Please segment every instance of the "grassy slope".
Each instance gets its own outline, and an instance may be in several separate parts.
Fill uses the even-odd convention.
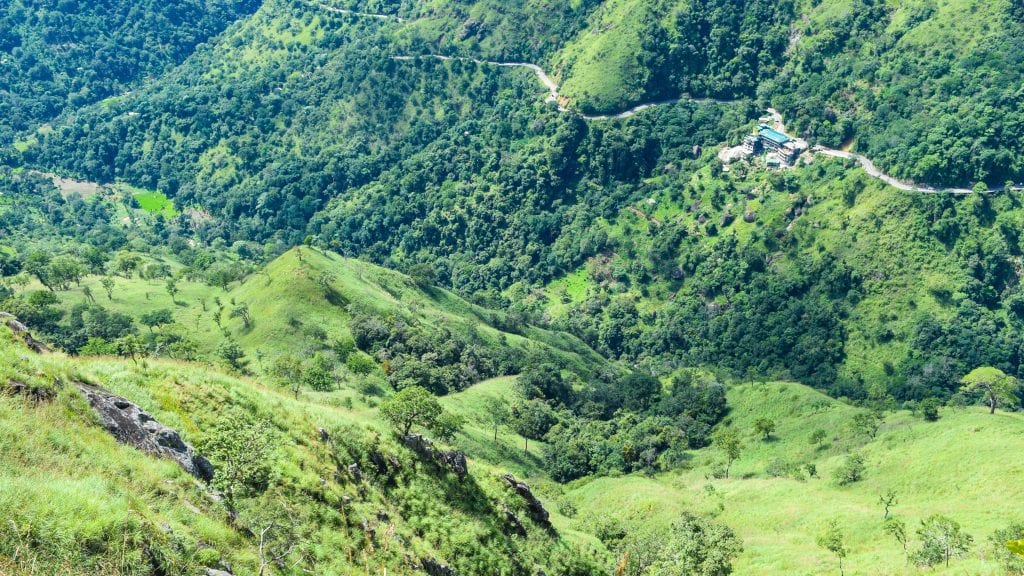
[[[580,512],[580,521],[609,514],[634,522],[666,524],[679,510],[688,509],[715,515],[741,535],[746,549],[735,565],[736,573],[806,575],[835,572],[835,560],[814,542],[825,522],[835,517],[842,521],[850,550],[846,574],[998,574],[995,564],[981,559],[989,555],[988,535],[1021,515],[1013,509],[1024,491],[1017,480],[1024,466],[1006,458],[1024,448],[1024,417],[1018,414],[987,415],[982,409],[944,410],[940,422],[927,424],[902,412],[887,417],[876,439],[866,443],[851,436],[850,421],[857,410],[800,385],[786,383],[744,384],[730,389],[731,424],[743,433],[745,448],[729,480],[707,479],[710,467],[720,456],[712,449],[697,452],[692,470],[649,478],[638,475],[585,481],[569,491]],[[882,509],[878,502],[879,495],[890,489],[897,491],[899,503],[892,512],[906,521],[911,534],[919,521],[934,513],[955,518],[975,538],[970,560],[954,561],[950,568],[936,571],[905,567],[901,547],[882,531]],[[835,487],[830,475],[851,448],[866,456],[867,472],[864,481],[844,488]],[[816,463],[820,479],[771,478],[764,470],[779,458],[797,464]],[[765,415],[779,422],[773,441],[764,442],[753,431],[753,421]],[[807,439],[818,427],[830,432],[826,447],[816,450]]]
[[[238,409],[271,421],[281,436],[271,482],[297,508],[298,517],[316,527],[309,555],[317,559],[317,573],[356,574],[385,569],[403,574],[403,554],[430,555],[467,566],[466,542],[477,542],[477,562],[491,554],[499,558],[520,547],[540,552],[550,545],[551,558],[558,557],[557,547],[576,544],[592,548],[592,539],[565,529],[565,539],[552,539],[534,528],[528,541],[518,542],[501,537],[498,506],[506,497],[497,475],[506,469],[472,459],[470,483],[456,483],[420,468],[386,493],[371,480],[363,497],[352,483],[332,481],[335,465],[327,447],[316,438],[319,427],[352,440],[367,431],[380,435],[383,451],[397,454],[405,470],[411,470],[410,454],[394,445],[375,411],[362,404],[349,411],[333,408],[329,395],[308,394],[298,399],[249,379],[236,379],[201,366],[174,362],[149,362],[141,366],[105,359],[72,360],[59,355],[35,356],[16,343],[7,330],[0,328],[0,381],[13,379],[41,386],[78,379],[98,383],[136,402],[162,422],[181,431],[186,441],[197,443],[227,409]],[[173,463],[154,459],[120,445],[95,424],[87,405],[77,392],[65,384],[55,402],[36,405],[0,394],[0,514],[7,520],[1,528],[0,573],[43,574],[61,564],[74,567],[62,573],[132,574],[143,565],[136,546],[121,543],[155,539],[159,546],[174,546],[162,535],[168,526],[187,548],[202,542],[211,549],[202,553],[207,565],[220,559],[233,564],[238,574],[255,573],[255,546],[225,523],[224,510]],[[343,526],[374,515],[385,510],[395,524],[395,537],[364,557],[361,530]],[[198,571],[194,553],[175,568],[178,574]],[[351,497],[354,504],[344,507],[342,497]],[[566,520],[556,517],[555,522],[563,528]]]
[[[371,264],[308,248],[296,248],[279,257],[257,273],[225,291],[199,283],[182,280],[177,284],[180,291],[172,301],[165,288],[166,280],[127,279],[115,276],[114,300],[108,300],[98,277],[89,277],[79,286],[59,295],[69,303],[83,300],[82,288],[88,286],[99,304],[135,317],[150,309],[171,308],[178,327],[198,341],[201,353],[210,357],[224,337],[212,318],[217,309],[213,298],[219,298],[225,307],[222,322],[228,333],[240,343],[256,369],[257,352],[264,354],[264,367],[279,355],[288,353],[305,356],[339,338],[348,336],[349,307],[383,316],[392,315],[431,326],[448,328],[459,334],[474,332],[494,347],[502,343],[522,349],[545,349],[585,373],[605,362],[577,338],[565,334],[529,327],[524,328],[521,335],[502,332],[491,326],[496,314],[467,302],[443,289],[419,287],[404,275]],[[325,272],[333,276],[334,304],[328,302],[316,280]],[[228,317],[232,307],[248,305],[253,322],[246,330],[241,319]],[[329,335],[326,342],[315,340],[305,333],[305,327],[320,327]]]

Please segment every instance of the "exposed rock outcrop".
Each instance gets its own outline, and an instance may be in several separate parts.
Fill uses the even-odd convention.
[[[517,535],[523,537],[527,535],[526,530],[518,516],[506,507],[504,511],[506,523],[506,530],[508,533]]]
[[[548,512],[540,501],[532,492],[528,485],[519,481],[510,473],[506,473],[500,477],[526,502],[526,509],[531,518],[540,525],[551,528],[551,525]]]
[[[182,468],[197,478],[208,482],[214,477],[214,467],[206,458],[195,453],[194,448],[182,440],[178,432],[160,423],[134,403],[94,385],[79,382],[75,383],[86,397],[105,429],[120,442],[134,447],[150,454],[174,460],[180,464]]]
[[[4,386],[0,385],[0,393],[25,398],[36,404],[53,400],[56,396],[56,389],[60,387],[60,383],[55,381],[55,388],[35,387],[15,380],[11,380]]]
[[[24,343],[33,351],[40,354],[50,353],[50,349],[44,344],[33,337],[27,327],[23,324],[14,316],[5,312],[0,312],[0,322],[2,322],[17,336],[23,339]]]
[[[411,434],[402,437],[402,442],[409,448],[425,459],[429,460],[441,467],[452,472],[461,480],[468,474],[468,464],[464,453],[460,451],[446,451],[435,448],[431,440],[419,434]]]
[[[423,571],[430,576],[455,576],[456,572],[451,567],[432,558],[421,558],[421,566]]]

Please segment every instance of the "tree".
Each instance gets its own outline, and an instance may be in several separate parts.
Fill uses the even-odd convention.
[[[336,276],[329,271],[323,271],[317,276],[316,283],[324,296],[330,295],[333,290],[332,285],[336,281]]]
[[[232,308],[230,315],[231,318],[241,318],[245,329],[249,329],[251,326],[251,318],[248,306],[244,304]]]
[[[855,414],[852,420],[852,427],[856,433],[872,438],[876,436],[882,417],[880,414],[872,411],[867,411]]]
[[[930,397],[920,401],[919,408],[922,418],[926,421],[931,422],[937,421],[940,417],[939,410],[941,402],[938,398]]]
[[[419,426],[428,429],[433,426],[444,410],[437,400],[431,393],[421,386],[410,386],[403,389],[381,403],[380,410],[381,416],[399,430],[402,436],[408,436],[413,426]]]
[[[173,321],[172,311],[168,309],[158,309],[142,314],[140,321],[143,325],[148,327],[151,331],[155,328],[172,323]]]
[[[825,440],[827,436],[827,432],[823,429],[817,429],[813,432],[812,432],[809,438],[809,442],[813,445],[818,446]]]
[[[302,530],[303,525],[299,519],[298,512],[290,506],[282,495],[275,495],[255,500],[240,513],[241,522],[255,538],[257,543],[257,552],[260,562],[258,576],[265,576],[270,566],[283,566],[290,557],[297,556],[291,565],[301,562],[301,554],[295,554],[309,536]]]
[[[775,421],[766,417],[761,417],[756,420],[754,424],[755,432],[762,435],[764,440],[768,440],[776,427]]]
[[[142,264],[142,258],[138,255],[125,251],[121,251],[116,256],[113,264],[116,271],[126,278],[131,278],[136,269]]]
[[[238,343],[233,340],[226,340],[219,345],[216,353],[229,364],[232,369],[240,371],[244,371],[247,363],[244,359],[245,353]]]
[[[509,407],[507,402],[503,398],[497,397],[489,397],[485,402],[483,414],[486,422],[493,427],[494,433],[494,442],[497,442],[499,429],[500,427],[508,424],[510,419]]]
[[[67,288],[70,283],[79,284],[86,271],[84,267],[77,259],[67,255],[60,255],[52,259],[47,267],[46,275],[50,282],[63,290]]]
[[[50,270],[49,266],[52,259],[50,253],[40,250],[34,250],[27,255],[23,264],[23,270],[27,273],[35,276],[40,283],[48,289],[53,290],[51,285],[49,276]]]
[[[726,576],[732,573],[732,561],[743,549],[742,543],[732,530],[726,526],[705,518],[685,512],[672,524],[668,535],[655,532],[655,552],[649,566],[641,574],[653,576]]]
[[[990,407],[990,414],[994,414],[999,404],[1012,405],[1014,401],[1014,395],[1017,389],[1017,383],[1015,379],[996,368],[987,366],[976,368],[961,379],[962,386],[961,391],[968,393],[976,393],[980,391]]]
[[[511,425],[515,432],[524,437],[524,451],[528,451],[528,439],[540,440],[552,427],[558,421],[553,410],[543,400],[533,399],[512,406],[510,412]]]
[[[883,520],[889,520],[890,508],[898,504],[897,495],[895,490],[890,489],[879,497],[879,504],[884,507],[884,515]]]
[[[529,365],[519,377],[517,382],[521,389],[523,396],[528,399],[542,398],[556,402],[568,403],[572,392],[569,384],[565,382],[558,367],[550,363],[542,363]]]
[[[99,281],[107,294],[108,300],[112,301],[112,296],[113,290],[115,286],[115,282],[113,278],[105,276]]]
[[[893,517],[886,520],[883,525],[883,529],[886,533],[894,538],[902,547],[904,552],[905,558],[909,558],[907,546],[908,546],[908,541],[906,529],[906,525],[901,519]]]
[[[335,377],[330,360],[324,355],[320,353],[315,353],[309,365],[304,371],[302,378],[302,382],[311,389],[322,392],[329,392],[335,389]]]
[[[456,435],[463,427],[465,423],[465,419],[461,415],[446,411],[443,411],[435,420],[430,429],[437,439],[445,442],[449,442],[453,441]]]
[[[293,355],[289,354],[285,354],[275,359],[270,370],[271,376],[279,386],[286,387],[292,391],[297,399],[303,382],[303,369],[301,361]]]
[[[272,469],[277,437],[277,433],[270,421],[263,419],[253,419],[240,411],[232,410],[215,425],[212,432],[201,444],[203,453],[214,463],[216,472],[212,481],[213,486],[224,493],[229,509],[234,510],[236,498],[258,491],[266,484]]]
[[[742,449],[742,442],[737,432],[731,428],[722,428],[714,435],[713,440],[714,445],[720,449],[725,457],[726,461],[725,477],[729,478],[732,463],[740,456]]]
[[[943,562],[947,568],[951,558],[965,557],[974,539],[962,530],[959,524],[952,519],[939,515],[934,515],[923,521],[917,533],[921,539],[921,547],[913,556],[915,563],[922,566],[933,566]]]
[[[860,481],[863,477],[865,470],[865,465],[864,458],[858,454],[851,454],[846,459],[834,473],[834,480],[838,486],[845,486]]]
[[[843,576],[844,572],[843,560],[847,556],[848,552],[844,539],[844,535],[840,526],[839,521],[834,519],[829,522],[821,533],[817,536],[817,545],[822,548],[826,549],[837,557],[839,564],[840,575]]]
[[[179,290],[176,279],[172,278],[167,279],[165,286],[167,292],[171,298],[172,302],[176,302],[175,298]]]
[[[90,303],[95,304],[95,299],[92,292],[91,288],[88,286],[84,286],[82,290],[83,296],[85,297],[86,301]]]
[[[143,355],[145,349],[140,339],[134,335],[127,335],[118,339],[115,344],[118,355],[124,358],[130,358],[134,364],[138,365],[138,358]]]
[[[418,263],[409,268],[409,275],[415,284],[422,289],[432,286],[436,281],[436,271],[433,265],[425,263]]]

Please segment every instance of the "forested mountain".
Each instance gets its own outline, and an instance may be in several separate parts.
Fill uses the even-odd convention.
[[[11,0],[0,7],[0,108],[0,144],[10,146],[17,133],[51,120],[59,114],[127,92],[145,79],[155,79],[185,59],[200,44],[217,35],[237,19],[257,9],[259,0],[185,0],[130,2],[111,0],[87,1],[63,0]]]
[[[819,574],[850,555],[871,574],[960,560],[957,575],[1021,569],[1004,542],[1024,535],[991,494],[973,493],[985,509],[948,506],[985,545],[939,514],[961,483],[1019,496],[992,440],[1019,427],[1024,329],[1024,183],[1024,7],[1016,0],[575,0],[343,0],[185,1],[164,4],[19,0],[0,12],[0,303],[58,353],[0,373],[1,406],[28,427],[30,404],[61,429],[95,428],[75,390],[41,382],[97,379],[170,422],[201,450],[221,427],[213,408],[190,400],[192,394],[231,406],[253,430],[270,421],[287,446],[278,473],[246,483],[246,506],[275,500],[298,511],[305,545],[269,564],[253,555],[252,509],[236,508],[221,483],[146,500],[147,522],[133,525],[122,555],[162,554],[132,574],[219,567],[231,571],[358,573],[377,567],[434,574],[729,574],[733,562],[752,573]],[[0,553],[0,573],[55,554],[103,570],[121,551],[109,531],[93,538],[96,548],[42,546],[19,530],[47,515],[42,504],[19,518]],[[136,485],[94,466],[89,478],[123,495],[175,477],[147,468]],[[879,524],[869,510],[881,494],[887,521],[898,490],[915,525]],[[925,462],[911,479],[890,464],[903,448]],[[842,503],[833,519],[806,507],[807,496]],[[771,136],[805,150],[759,156]],[[18,442],[0,446],[0,461],[24,466]],[[548,508],[536,503],[505,471],[527,478]],[[49,522],[50,532],[87,533],[71,519]],[[147,553],[162,520],[174,534]],[[755,502],[743,491],[755,482],[771,502]],[[18,350],[2,332],[0,356],[17,357]],[[845,548],[840,520],[849,521],[854,547]],[[777,516],[791,505],[801,510],[799,519]],[[96,457],[126,458],[105,446]],[[191,511],[196,493],[212,499]]]

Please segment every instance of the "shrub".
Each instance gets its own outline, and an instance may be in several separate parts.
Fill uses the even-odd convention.
[[[834,472],[834,480],[838,486],[845,486],[862,480],[865,470],[864,458],[858,454],[850,454],[840,467]]]
[[[935,398],[927,398],[921,401],[918,408],[922,417],[925,421],[933,422],[938,420],[940,418],[939,411],[939,407],[941,406],[941,402]]]

